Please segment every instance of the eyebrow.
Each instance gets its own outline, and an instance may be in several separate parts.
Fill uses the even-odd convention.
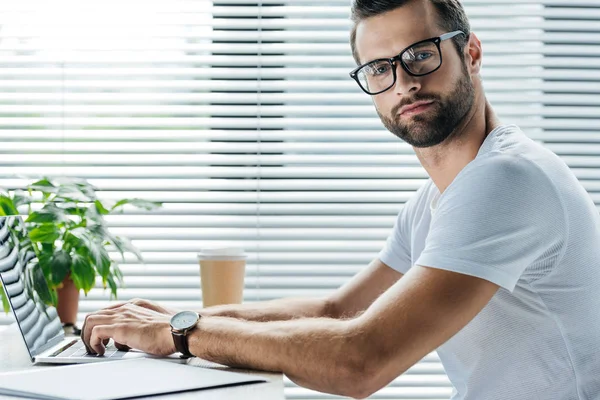
[[[389,57],[382,57],[374,58],[370,60],[358,65],[359,66],[366,65],[375,61],[384,60],[388,60],[398,55],[412,46],[420,42],[431,39],[432,37],[416,41],[402,48],[401,49],[400,51],[393,53],[393,55]],[[433,35],[433,38],[438,37]]]
[[[412,43],[405,47],[401,50],[390,57],[379,57],[358,65],[359,66],[363,66],[378,60],[388,60],[399,55],[401,53],[407,50],[411,47],[422,42],[428,41],[437,38],[439,38],[441,42],[454,37],[460,34],[464,34],[465,33],[459,30],[456,30],[442,34],[438,36],[429,37]]]

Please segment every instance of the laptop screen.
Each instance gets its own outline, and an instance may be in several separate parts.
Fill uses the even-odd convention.
[[[11,229],[17,226],[25,227],[21,217],[6,217],[0,216],[0,280],[3,285],[16,320],[24,339],[32,360],[37,355],[54,345],[64,338],[64,332],[56,311],[55,307],[47,307],[46,314],[41,310],[41,306],[37,306],[24,286],[22,272],[24,268],[31,268],[37,263],[37,259],[33,253],[20,256],[18,243],[11,239]]]

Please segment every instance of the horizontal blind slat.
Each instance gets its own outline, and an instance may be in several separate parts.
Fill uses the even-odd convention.
[[[0,187],[17,188],[29,181],[23,177],[71,175],[85,177],[100,188],[99,196],[107,202],[131,196],[166,202],[161,209],[153,212],[126,207],[124,214],[106,217],[112,233],[130,237],[144,254],[144,265],[129,253],[121,263],[127,286],[119,291],[119,301],[145,296],[181,309],[200,309],[201,291],[196,254],[202,247],[226,242],[246,248],[248,256],[244,301],[292,296],[327,296],[371,262],[383,245],[404,203],[429,179],[411,147],[384,130],[371,102],[347,75],[355,66],[348,42],[350,24],[348,1],[262,0],[260,8],[251,0],[195,1],[114,1],[83,5],[73,0],[61,0],[51,3],[25,1],[0,3]],[[484,65],[481,73],[487,96],[503,121],[518,124],[528,136],[552,150],[569,165],[594,202],[600,203],[600,95],[600,8],[597,0],[464,0],[473,30],[483,42]],[[435,351],[376,394],[372,398],[417,399],[448,399],[452,388]],[[79,317],[111,303],[99,279],[94,290],[81,301]],[[287,399],[319,399],[331,397],[299,387],[284,380]],[[0,314],[0,325],[10,320]],[[109,255],[120,261],[114,248]]]

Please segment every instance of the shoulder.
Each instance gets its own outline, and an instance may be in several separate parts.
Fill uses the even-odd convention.
[[[531,192],[535,189],[553,191],[554,185],[552,181],[540,166],[533,161],[517,155],[496,154],[474,160],[463,169],[448,188],[469,188],[486,189],[492,192],[497,192],[503,189],[509,189],[513,192],[517,191],[525,193]]]
[[[518,216],[524,214],[534,215],[543,212],[562,212],[563,208],[559,192],[553,181],[538,164],[531,160],[517,155],[509,155],[499,154],[475,160],[466,166],[445,191],[438,205],[442,208],[461,209],[466,212],[475,214],[480,213]]]

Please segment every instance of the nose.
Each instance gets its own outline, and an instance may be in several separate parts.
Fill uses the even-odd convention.
[[[397,59],[394,66],[396,70],[396,82],[392,89],[396,95],[405,95],[413,92],[417,92],[421,89],[421,84],[417,77],[408,74],[403,68],[400,62]]]

